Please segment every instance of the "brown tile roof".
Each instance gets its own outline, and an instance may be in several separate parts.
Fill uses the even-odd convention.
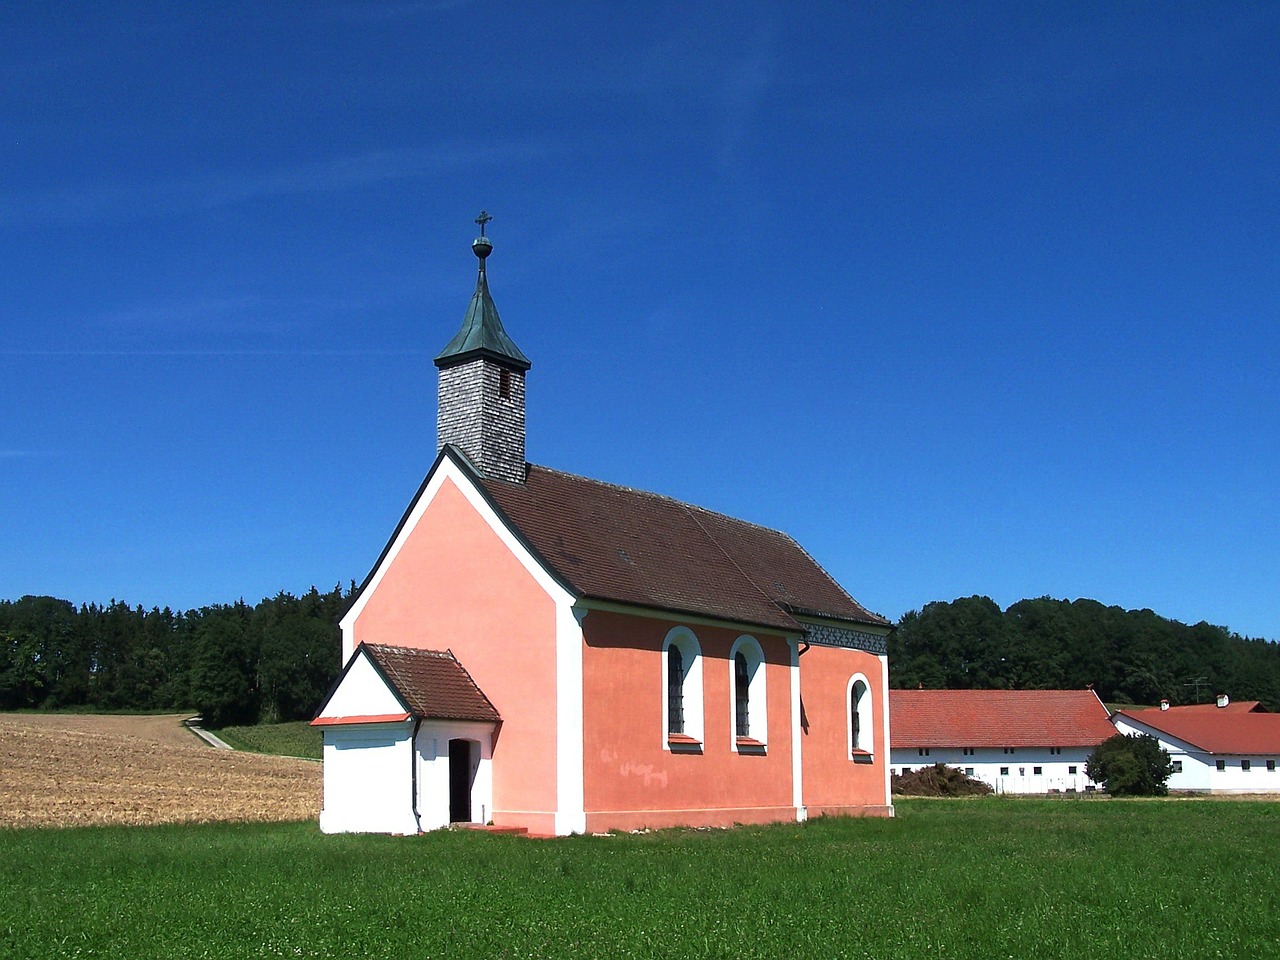
[[[501,718],[493,705],[450,651],[435,651],[367,643],[361,645],[394,688],[413,715],[418,718],[496,721]]]
[[[890,690],[890,735],[892,748],[949,747],[1010,747],[1095,746],[1116,733],[1107,710],[1092,690],[896,690]]]
[[[1121,711],[1118,716],[1130,718],[1208,752],[1215,754],[1245,755],[1254,754],[1280,755],[1280,714],[1214,708],[1213,711],[1172,707],[1165,712],[1157,708]]]
[[[614,485],[530,464],[524,484],[479,478],[479,483],[528,544],[569,588],[585,597],[796,631],[800,627],[791,614],[822,616],[865,624],[888,625],[888,621],[854,601],[789,535],[655,494]]]

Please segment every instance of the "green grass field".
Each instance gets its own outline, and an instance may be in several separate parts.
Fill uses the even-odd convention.
[[[0,831],[0,957],[283,957],[385,958],[586,957],[1160,958],[1280,956],[1280,803],[1206,801],[1040,801],[991,798],[965,801],[903,801],[895,821],[818,820],[804,825],[541,841],[449,831],[415,838],[321,836],[313,824]]]
[[[224,727],[214,733],[234,749],[275,755],[318,759],[322,759],[322,735],[320,729],[311,727],[307,721]]]

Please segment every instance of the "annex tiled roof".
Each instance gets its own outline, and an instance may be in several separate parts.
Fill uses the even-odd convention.
[[[500,719],[499,713],[452,653],[369,643],[361,645],[394,687],[413,715],[418,718],[496,721]]]
[[[581,596],[796,631],[801,628],[792,614],[834,618],[861,624],[888,626],[888,622],[852,598],[788,535],[656,494],[613,485],[531,464],[524,484],[480,478],[480,484],[529,545],[562,581]]]
[[[890,690],[890,732],[892,748],[1095,746],[1116,733],[1107,710],[1092,690],[896,690]]]
[[[1280,713],[1233,711],[1228,708],[1209,710],[1172,707],[1164,712],[1158,708],[1121,711],[1117,716],[1130,718],[1210,753],[1235,755],[1264,754],[1280,756]]]

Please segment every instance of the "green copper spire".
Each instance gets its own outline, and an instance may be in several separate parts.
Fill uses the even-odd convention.
[[[472,248],[479,261],[477,285],[459,331],[434,360],[437,367],[443,368],[481,357],[485,357],[516,370],[527,371],[532,364],[506,333],[488,289],[486,273],[486,260],[492,251],[492,244],[484,234],[485,225],[493,219],[483,211],[475,221],[480,227],[481,235],[473,241]]]

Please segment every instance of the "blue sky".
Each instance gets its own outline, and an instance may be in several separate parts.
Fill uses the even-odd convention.
[[[491,212],[490,286],[510,334],[530,358],[528,451],[531,461],[677,497],[790,532],[864,604],[892,618],[932,600],[986,593],[1004,606],[1026,596],[1085,597],[1280,640],[1280,8],[1272,4],[725,4],[233,3],[8,5],[0,13],[0,518],[0,598],[32,593],[183,608],[362,580],[435,455],[435,354],[458,328],[474,283],[473,217]]]

